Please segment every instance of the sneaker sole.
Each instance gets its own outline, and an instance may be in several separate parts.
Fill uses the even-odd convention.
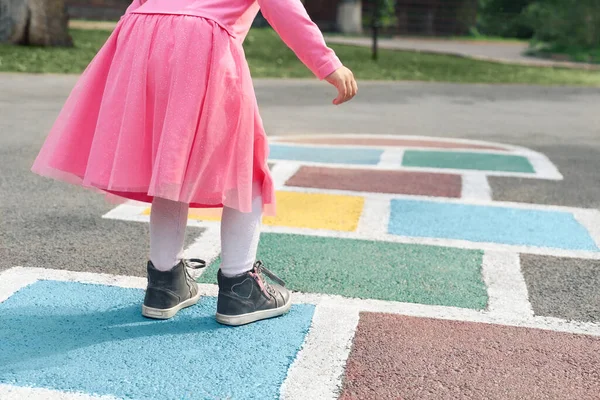
[[[290,296],[290,300],[284,305],[278,308],[274,309],[263,310],[245,314],[237,315],[233,316],[216,313],[216,318],[217,322],[225,325],[234,326],[239,326],[266,319],[268,319],[280,316],[288,312],[291,307],[292,302]]]
[[[180,303],[174,307],[167,309],[160,309],[149,307],[142,305],[142,315],[145,317],[155,319],[169,319],[176,315],[180,310],[191,306],[196,304],[199,300],[201,296],[200,291],[195,296],[185,301]]]

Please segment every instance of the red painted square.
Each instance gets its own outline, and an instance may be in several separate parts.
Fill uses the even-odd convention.
[[[362,313],[347,366],[341,399],[459,399],[569,399],[588,400],[597,399],[600,392],[600,337],[570,334],[541,330],[486,324],[411,317],[390,314]]]
[[[362,170],[358,169],[345,169],[318,167],[305,167],[300,168],[298,172],[285,183],[289,186],[306,187],[324,189],[345,190],[369,192],[428,196],[457,198],[461,196],[462,181],[460,175],[402,171]]]

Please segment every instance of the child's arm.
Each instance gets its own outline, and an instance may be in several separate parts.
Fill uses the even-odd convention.
[[[343,65],[333,51],[327,47],[322,34],[316,25],[312,22],[300,0],[258,0],[262,14],[283,40],[295,53],[302,62],[321,80]]]
[[[321,80],[325,79],[338,89],[338,97],[333,101],[336,105],[347,101],[356,95],[358,88],[352,72],[344,66],[335,54],[326,44],[322,34],[316,25],[312,22],[300,0],[258,0],[262,14],[283,40],[295,53],[302,62]]]

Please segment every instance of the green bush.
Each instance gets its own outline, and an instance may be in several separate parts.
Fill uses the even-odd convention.
[[[596,0],[543,0],[530,4],[522,16],[533,29],[535,42],[544,43],[558,50],[575,49],[587,49],[594,50],[600,48],[600,1]]]

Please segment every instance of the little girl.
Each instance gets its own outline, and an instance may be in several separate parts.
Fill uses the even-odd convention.
[[[33,167],[35,173],[93,188],[128,199],[152,203],[150,222],[150,260],[147,265],[148,284],[142,310],[144,317],[169,319],[181,309],[195,304],[200,297],[197,285],[188,273],[189,262],[182,259],[184,237],[189,207],[223,207],[221,229],[222,251],[218,280],[219,290],[216,319],[223,324],[240,325],[285,314],[290,308],[291,297],[283,282],[256,260],[262,213],[273,216],[275,209],[274,186],[267,166],[268,146],[242,44],[259,9],[284,41],[319,79],[325,79],[337,88],[336,105],[352,99],[358,90],[352,72],[343,66],[332,50],[327,47],[319,30],[311,21],[299,0],[134,0],[108,40],[80,78],[53,127]],[[270,284],[264,279],[264,273],[278,284]]]

